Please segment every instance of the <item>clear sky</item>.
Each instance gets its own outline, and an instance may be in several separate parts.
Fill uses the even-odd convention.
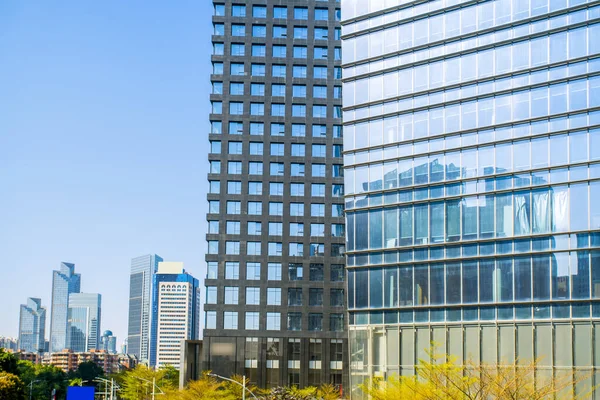
[[[111,329],[121,343],[127,332],[127,321],[130,259],[139,255],[155,253],[170,261],[182,261],[189,272],[201,279],[204,275],[207,149],[210,58],[211,2],[204,0],[164,0],[41,1],[1,0],[0,5],[0,259],[0,335],[17,336],[20,306],[29,297],[40,297],[47,308],[49,325],[52,270],[58,268],[61,261],[73,262],[82,276],[82,291],[102,294],[102,330]]]

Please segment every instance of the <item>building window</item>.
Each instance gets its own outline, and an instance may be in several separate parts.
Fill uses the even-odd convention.
[[[287,7],[283,6],[274,6],[273,9],[273,17],[276,18],[283,19],[287,19]]]
[[[294,46],[293,49],[293,57],[296,58],[302,59],[306,59],[308,55],[308,51],[306,46]]]
[[[306,86],[304,85],[293,85],[293,97],[305,98],[306,96]]]
[[[249,174],[252,175],[262,175],[263,173],[263,163],[261,162],[249,162]]]
[[[208,241],[208,254],[218,254],[219,242],[217,241]]]
[[[315,197],[324,197],[325,195],[325,184],[311,184],[311,195]]]
[[[218,234],[219,232],[219,221],[209,221],[208,232],[210,234]]]
[[[241,214],[241,202],[237,201],[227,201],[227,214],[236,215]]]
[[[324,125],[313,125],[312,128],[312,136],[315,137],[326,137],[327,133],[326,126]]]
[[[228,162],[228,173],[231,174],[241,174],[242,172],[242,162],[238,161],[232,161]]]
[[[322,331],[323,329],[323,314],[319,313],[309,313],[308,320],[308,330],[313,331]]]
[[[309,306],[323,306],[323,289],[321,288],[310,288],[309,291]]]
[[[330,292],[330,304],[331,306],[340,307],[344,306],[344,290],[342,289],[331,289]]]
[[[241,102],[230,102],[230,110],[229,110],[231,115],[242,115],[244,111],[243,103]]]
[[[309,277],[310,281],[323,281],[324,279],[324,266],[323,264],[311,263],[310,266],[310,275]]]
[[[281,314],[278,312],[267,312],[267,330],[275,330],[279,331],[281,328]]]
[[[292,136],[295,137],[305,137],[306,135],[306,125],[304,124],[292,124]]]
[[[264,64],[254,64],[254,62],[251,66],[251,75],[254,76],[260,77],[264,77],[266,73],[266,68]]]
[[[286,38],[287,36],[287,27],[285,26],[280,26],[277,25],[273,26],[273,38],[277,39],[278,38]]]
[[[251,86],[251,95],[254,96],[264,96],[265,94],[265,84],[259,83],[252,83]],[[254,115],[264,115],[264,104],[262,103],[251,103],[251,111],[254,104],[261,104],[262,106],[262,114],[251,114]],[[254,107],[256,108],[256,107],[260,109],[259,105]],[[253,111],[257,113],[257,110]]]
[[[207,262],[207,274],[206,278],[209,279],[217,279],[218,277],[218,263],[216,262]]]
[[[252,255],[257,256],[261,255],[261,242],[247,242],[247,255]]]
[[[316,118],[326,118],[327,116],[327,107],[323,105],[313,105],[313,117]]]
[[[266,26],[264,25],[253,25],[252,28],[252,36],[255,37],[266,37]]]
[[[282,254],[282,243],[274,242],[269,242],[268,245],[268,255],[271,256],[281,256]]]
[[[266,18],[267,16],[267,7],[264,6],[254,5],[252,9],[253,11],[253,17],[256,18]]]
[[[262,202],[248,202],[248,214],[251,215],[262,215]]]
[[[259,330],[259,312],[246,312],[245,315],[245,329],[248,330]]]
[[[244,5],[232,5],[232,16],[235,17],[245,17],[246,15],[246,6]]]
[[[294,65],[292,70],[294,79],[295,78],[306,78],[307,76],[307,67],[305,66],[300,66]]]
[[[245,45],[243,44],[232,43],[231,45],[230,54],[233,56],[244,56],[245,54]]]
[[[250,125],[250,135],[264,135],[264,123],[255,122],[251,122]]]
[[[315,15],[314,19],[317,21],[328,21],[328,9],[324,8],[316,8],[315,11]]]
[[[293,183],[291,184],[290,185],[290,195],[293,196],[304,196],[304,184],[302,183]]]
[[[284,192],[284,185],[283,183],[275,182],[271,182],[269,185],[269,194],[273,196],[283,196]]]
[[[304,255],[304,247],[303,243],[298,243],[290,242],[289,245],[289,254],[287,255],[291,256],[300,257]]]
[[[260,263],[252,262],[248,262],[246,266],[246,280],[260,280],[260,278],[261,272],[260,274],[261,267]]]
[[[332,217],[343,217],[343,215],[344,209],[342,204],[332,204]]]
[[[271,129],[270,135],[273,136],[284,136],[285,134],[285,125],[281,123],[271,123],[270,131]]]
[[[240,242],[238,241],[227,241],[226,244],[226,254],[229,255],[239,255],[240,246]]]
[[[272,49],[273,57],[284,58],[286,57],[287,53],[287,49],[285,45],[273,45]]]
[[[232,235],[239,235],[240,233],[240,226],[242,224],[238,221],[227,221],[226,226],[226,233]]]
[[[345,279],[345,268],[343,264],[332,264],[330,268],[330,280],[333,282],[343,282]]]
[[[308,8],[302,7],[295,7],[294,10],[294,19],[303,20],[307,20],[308,18]]]
[[[230,72],[232,76],[241,76],[245,75],[245,71],[244,64],[242,63],[231,63],[230,66]]]
[[[260,288],[258,287],[246,287],[246,304],[249,305],[259,305],[260,303]]]
[[[225,265],[225,279],[239,280],[239,262],[226,262]]]
[[[237,305],[239,300],[239,288],[237,287],[225,287],[225,294],[224,303],[230,305]]]
[[[340,314],[336,313],[334,314],[330,314],[330,330],[339,332],[344,331],[344,323],[343,314]]]
[[[288,288],[288,306],[302,306],[303,301],[302,300],[302,289],[300,288]]]
[[[206,304],[217,304],[217,287],[213,286],[207,286],[206,289]]]
[[[265,57],[266,55],[266,47],[265,45],[253,44],[252,47],[252,56],[255,57]]]
[[[302,223],[290,223],[290,236],[303,236],[304,234],[304,224]]]
[[[325,164],[312,164],[312,176],[315,177],[325,177],[326,173],[326,168]]]
[[[301,39],[307,39],[308,35],[308,32],[307,27],[294,26],[294,38]]]
[[[226,311],[223,313],[224,319],[224,329],[238,329],[238,313],[236,312],[230,311]]]
[[[268,263],[268,280],[276,281],[280,281],[282,277],[281,267],[281,263]]]
[[[247,226],[247,230],[249,235],[261,235],[262,233],[262,226],[261,222],[249,221]]]
[[[205,328],[208,329],[216,329],[216,311],[206,311],[205,316]]]
[[[291,281],[298,281],[303,279],[303,266],[302,264],[294,263],[290,263],[288,267],[289,279]]]
[[[306,105],[300,104],[293,104],[292,107],[292,116],[295,117],[305,117],[306,115]]]
[[[271,115],[274,116],[278,116],[282,117],[285,116],[285,104],[281,104],[275,103],[273,104],[271,104]]]
[[[304,216],[304,203],[290,203],[290,215],[293,216]]]
[[[267,305],[271,305],[280,306],[281,304],[281,288],[267,288]]]
[[[269,205],[269,215],[278,216],[282,216],[283,214],[283,203],[281,202],[270,202]]]
[[[302,330],[302,314],[297,312],[289,312],[288,314],[287,329],[290,331],[298,331]]]
[[[269,222],[269,236],[282,236],[283,232],[283,223],[279,222]]]

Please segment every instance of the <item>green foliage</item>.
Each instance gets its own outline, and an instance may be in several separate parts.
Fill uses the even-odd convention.
[[[90,382],[99,377],[103,377],[104,373],[103,369],[95,363],[91,361],[87,361],[79,364],[77,370],[69,373],[69,378],[74,379],[78,378],[84,381],[90,381]]]
[[[229,386],[213,377],[208,375],[211,371],[205,371],[200,379],[190,382],[184,390],[173,393],[167,397],[167,400],[236,400],[241,399],[241,387],[238,394],[235,388],[237,395],[231,392]],[[247,398],[252,397],[248,393]]]
[[[25,388],[23,383],[21,379],[16,375],[12,373],[4,372],[0,372],[0,400],[25,400]],[[16,362],[15,364],[15,370],[16,368]]]
[[[18,374],[17,366],[18,362],[18,358],[14,354],[7,352],[4,348],[0,348],[0,372],[6,372],[12,374]]]
[[[177,390],[178,384],[178,373],[173,367],[161,369],[157,371],[142,365],[138,365],[135,369],[127,371],[117,378],[121,387],[119,394],[124,400],[146,400],[153,390],[153,380],[156,385],[155,392],[159,393],[163,392],[168,395]]]

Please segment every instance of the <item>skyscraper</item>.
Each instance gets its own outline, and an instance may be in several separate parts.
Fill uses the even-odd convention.
[[[39,352],[44,350],[45,342],[46,308],[41,306],[41,299],[37,298],[28,298],[27,303],[20,306],[19,334],[18,343],[18,349],[28,352]]]
[[[199,281],[184,270],[182,262],[159,262],[158,271],[154,278],[155,282],[154,309],[152,332],[155,352],[151,354],[151,365],[162,367],[169,365],[179,369],[181,348],[182,341],[198,339],[200,334],[200,294]]]
[[[50,341],[50,352],[56,352],[61,351],[66,348],[67,342],[67,324],[69,295],[72,293],[80,293],[81,275],[75,273],[75,264],[62,262],[59,270],[53,272],[53,276],[51,314]]]
[[[156,272],[158,267],[158,263],[162,261],[162,258],[156,255],[146,255],[132,259],[131,265],[130,284],[128,328],[128,354],[136,355],[141,362],[148,363],[150,358],[150,338],[152,311],[153,277]]]
[[[88,293],[73,293],[69,295],[67,341],[67,348],[75,352],[85,352],[94,349],[99,349],[100,341],[101,311],[101,295]]]
[[[210,125],[208,242],[204,341],[205,367],[221,374],[244,374],[261,387],[284,385],[304,386],[326,382],[342,385],[347,367],[345,313],[343,187],[342,166],[340,9],[337,1],[309,0],[286,2],[272,0],[239,2],[214,0],[212,82]]]
[[[600,111],[600,23],[600,6],[581,0],[500,0],[480,2],[446,1],[416,2],[343,0],[344,131],[351,368],[352,386],[373,375],[411,374],[432,340],[440,344],[440,351],[477,362],[496,363],[541,359],[540,377],[570,367],[598,367],[599,359],[593,356],[600,348],[600,336],[596,334],[600,309],[600,221]]]

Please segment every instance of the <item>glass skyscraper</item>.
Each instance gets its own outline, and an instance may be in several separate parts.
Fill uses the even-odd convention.
[[[152,312],[153,278],[158,268],[158,263],[164,260],[157,255],[146,255],[132,259],[131,266],[129,303],[127,348],[128,354],[136,355],[141,362],[148,363],[150,360],[150,349],[153,342],[151,339],[151,326]]]
[[[253,384],[263,387],[285,385],[308,386],[326,382],[344,386],[347,367],[345,304],[343,189],[342,163],[340,3],[333,0],[255,0],[249,1],[215,0],[213,22],[212,84],[209,141],[208,241],[204,343],[205,368],[220,374],[245,374]]]
[[[75,273],[75,264],[62,262],[59,270],[53,272],[51,315],[51,320],[49,350],[51,352],[60,352],[67,347],[67,326],[69,297],[71,293],[80,293],[81,275]]]
[[[540,377],[575,367],[588,371],[600,365],[600,78],[600,9],[598,1],[572,0],[409,1],[397,0],[343,0],[344,152],[346,198],[349,326],[352,386],[371,376],[411,375],[433,340],[439,344],[439,351],[482,363],[511,363],[518,359],[540,359]],[[600,384],[599,372],[586,384]]]
[[[100,349],[101,304],[101,295],[88,293],[73,293],[69,295],[67,341],[67,348],[75,352],[85,352],[94,349]]]
[[[18,349],[28,352],[40,352],[44,351],[45,343],[46,308],[41,306],[41,299],[37,298],[28,298],[27,303],[20,306],[19,334],[18,343]]]

